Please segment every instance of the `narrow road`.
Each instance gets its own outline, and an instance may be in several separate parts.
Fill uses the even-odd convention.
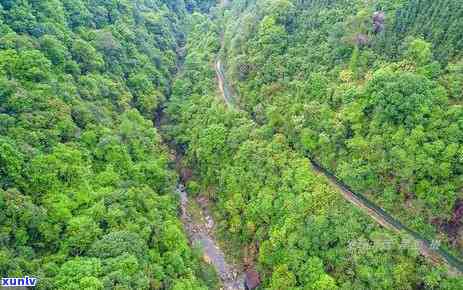
[[[384,227],[397,233],[406,234],[415,240],[419,248],[421,254],[429,259],[433,264],[438,265],[443,264],[447,266],[450,274],[455,275],[461,275],[463,272],[463,263],[458,259],[443,249],[437,244],[431,242],[424,238],[418,233],[410,229],[397,220],[377,205],[361,194],[353,192],[350,188],[329,171],[321,166],[315,161],[311,159],[311,165],[315,171],[328,179],[329,183],[341,193],[344,198],[362,210],[374,220]]]
[[[395,232],[409,235],[416,242],[419,247],[420,252],[423,256],[428,258],[433,264],[442,264],[447,266],[450,274],[457,275],[463,274],[463,262],[458,259],[438,245],[429,241],[416,232],[410,229],[386,212],[380,207],[363,195],[352,191],[349,187],[328,170],[324,168],[314,160],[310,158],[310,162],[314,170],[320,175],[325,176],[332,186],[338,190],[345,199],[364,212],[380,225]],[[216,62],[216,70],[218,82],[224,101],[229,105],[233,103],[234,97],[228,87],[221,62],[218,58]]]
[[[190,200],[183,184],[179,184],[177,191],[180,196],[182,213],[181,218],[188,236],[192,244],[198,247],[202,250],[204,260],[215,268],[223,285],[223,290],[244,290],[244,274],[240,272],[238,267],[230,264],[226,261],[224,252],[219,247],[212,234],[213,224],[212,218],[203,212],[201,212],[203,219],[194,219],[190,203],[195,201]]]
[[[228,106],[232,105],[231,104],[230,99],[231,95],[230,91],[226,85],[224,81],[225,79],[223,71],[223,66],[220,60],[221,59],[217,59],[215,67],[218,82],[218,86],[221,94],[223,97],[223,99]]]

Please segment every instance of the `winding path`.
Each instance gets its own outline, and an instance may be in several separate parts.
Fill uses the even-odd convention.
[[[409,235],[417,244],[422,255],[430,260],[434,265],[442,264],[448,267],[449,274],[456,275],[463,275],[463,262],[438,245],[424,238],[418,233],[404,225],[362,194],[353,192],[349,187],[328,170],[324,168],[314,159],[309,159],[314,171],[326,178],[332,186],[338,190],[344,198],[369,216],[376,222],[382,226],[398,233]],[[232,106],[234,97],[228,87],[221,61],[217,58],[215,67],[219,86],[223,98],[226,104]]]

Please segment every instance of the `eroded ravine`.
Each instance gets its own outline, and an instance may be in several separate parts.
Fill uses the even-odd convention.
[[[204,260],[208,263],[213,266],[221,282],[223,290],[245,290],[245,274],[241,267],[228,261],[224,252],[220,247],[214,235],[214,226],[215,224],[211,215],[201,207],[195,198],[190,196],[187,191],[184,183],[180,181],[177,186],[176,191],[180,198],[181,218],[186,233],[191,244],[202,252]],[[156,113],[157,119],[155,123],[159,132],[163,132],[163,125],[166,121],[163,108]],[[180,158],[176,149],[171,147],[171,156],[177,170],[181,176]],[[218,86],[221,91],[222,96],[225,90],[229,90],[219,81],[225,78],[219,78]],[[222,0],[219,4],[223,7],[228,6],[228,1]],[[178,50],[183,54],[185,50],[185,46]],[[222,67],[218,67],[216,72],[223,71]]]
[[[181,178],[177,184],[176,191],[180,200],[181,217],[180,218],[191,245],[201,251],[204,261],[211,265],[215,270],[222,285],[221,289],[226,290],[245,290],[245,273],[240,265],[236,265],[228,261],[224,252],[220,247],[214,235],[214,227],[215,223],[205,206],[201,206],[197,199],[189,195],[183,180],[183,168],[180,155],[174,146],[167,146],[171,148],[170,155],[170,160]],[[157,121],[155,124],[158,130],[163,136],[163,124],[165,124],[166,120],[163,110],[159,110],[156,117]]]
[[[228,290],[240,290],[244,289],[244,276],[237,266],[233,265],[227,261],[224,253],[219,246],[213,235],[214,225],[212,217],[205,211],[200,208],[200,211],[193,209],[193,205],[197,202],[194,198],[190,198],[183,183],[178,184],[177,191],[180,197],[181,205],[181,219],[184,225],[185,230],[193,246],[197,247],[202,251],[204,260],[214,267],[223,285],[223,289]]]

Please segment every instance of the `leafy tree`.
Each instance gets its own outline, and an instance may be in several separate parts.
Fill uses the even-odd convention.
[[[100,260],[93,258],[83,258],[79,257],[68,261],[62,265],[56,278],[56,286],[71,289],[82,289],[82,287],[92,287],[89,289],[103,289],[103,285],[98,278],[101,277],[102,271],[102,266]]]
[[[79,255],[86,252],[94,241],[100,237],[102,231],[96,223],[90,217],[86,216],[80,216],[78,217],[73,217],[69,222],[69,224],[66,229],[67,243],[73,253]]]
[[[415,62],[419,65],[423,65],[428,63],[432,60],[431,44],[421,39],[416,39],[412,41],[411,41],[407,50],[406,55],[409,59]]]
[[[11,185],[20,183],[21,181],[22,172],[24,160],[22,154],[15,149],[14,143],[7,139],[0,138],[0,181],[1,187],[7,188]]]
[[[41,38],[41,50],[53,64],[56,65],[63,64],[67,58],[67,53],[68,55],[67,48],[55,37],[50,35],[46,35]]]
[[[85,74],[87,72],[92,72],[100,69],[104,64],[102,57],[98,53],[94,47],[84,40],[78,39],[74,41],[72,48],[72,54],[75,61],[80,64],[81,68]]]

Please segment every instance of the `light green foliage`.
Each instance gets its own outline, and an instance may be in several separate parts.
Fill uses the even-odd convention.
[[[235,255],[254,263],[262,278],[261,289],[460,289],[463,282],[460,277],[450,278],[441,268],[430,266],[404,238],[381,228],[344,200],[310,166],[307,156],[314,157],[354,189],[363,192],[417,231],[432,239],[438,237],[459,252],[458,239],[440,230],[455,228],[453,208],[462,197],[463,129],[461,39],[461,0],[394,0],[326,0],[235,0],[226,11],[213,10],[210,17],[198,11],[207,11],[213,1],[192,0],[180,1],[157,0],[143,1],[20,0],[0,2],[0,268],[1,277],[38,276],[40,289],[217,289],[217,279],[210,267],[202,265],[196,251],[192,251],[179,220],[178,198],[173,195],[177,176],[169,167],[169,158],[153,120],[166,101],[167,125],[162,129],[182,153],[197,178],[186,185],[193,194],[206,193],[211,200],[219,234],[234,250]],[[231,109],[218,99],[213,61],[220,54],[239,98],[236,103],[242,110]],[[374,31],[372,16],[376,11],[385,11],[383,30]],[[220,50],[220,30],[224,28],[224,48]]]
[[[415,62],[419,65],[424,65],[430,62],[432,58],[431,45],[431,44],[421,39],[416,39],[412,41],[411,41],[407,50],[406,55],[410,60]]]
[[[273,20],[275,11],[259,9],[264,1],[248,1],[233,6],[226,20],[224,53],[226,61],[231,67],[242,64],[244,60],[248,69],[245,75],[230,74],[241,101],[240,106],[271,132],[283,134],[299,152],[315,158],[355,190],[364,193],[403,222],[431,239],[439,238],[457,254],[461,254],[461,227],[452,220],[458,201],[462,199],[462,168],[458,153],[463,142],[462,128],[461,83],[461,12],[463,8],[461,1],[447,0],[438,2],[425,0],[391,1],[291,1],[293,6],[291,21],[285,23]],[[277,24],[283,26],[285,41],[266,41],[271,32],[264,35],[260,32],[263,27],[273,27]],[[382,29],[375,32],[373,24],[375,13],[383,12]],[[244,37],[231,38],[230,34],[245,31]],[[279,49],[284,42],[292,44],[284,49]],[[271,51],[270,56],[261,57],[264,51]]]
[[[188,19],[187,9],[196,10],[196,2],[186,7],[183,2],[161,1],[92,1],[58,0],[22,1],[1,1],[0,16],[0,277],[34,276],[39,279],[38,289],[171,289],[180,279],[195,289],[205,289],[204,285],[214,285],[210,274],[206,274],[197,256],[190,248],[178,218],[178,202],[174,194],[176,174],[169,168],[167,152],[151,120],[170,89],[170,84],[176,69],[176,46],[184,37],[183,30]]]
[[[208,195],[214,204],[220,235],[238,252],[255,263],[261,276],[263,289],[412,289],[420,286],[427,279],[423,273],[431,269],[412,248],[402,247],[405,241],[383,229],[344,201],[324,179],[314,173],[304,155],[306,150],[318,157],[321,152],[327,152],[326,160],[334,163],[336,146],[333,142],[350,134],[355,134],[351,148],[364,158],[375,157],[382,153],[363,138],[371,130],[380,130],[385,122],[396,123],[409,122],[412,128],[428,115],[429,107],[441,105],[446,102],[445,92],[433,81],[418,73],[397,71],[392,68],[382,70],[375,74],[361,88],[351,87],[345,92],[338,92],[330,72],[312,73],[306,81],[303,68],[297,72],[289,71],[288,77],[295,75],[290,84],[286,82],[286,75],[278,77],[279,69],[290,70],[292,65],[301,65],[289,47],[278,48],[284,41],[267,39],[271,34],[261,34],[262,29],[272,32],[277,31],[285,38],[296,37],[285,30],[291,27],[290,23],[280,23],[271,15],[259,15],[262,11],[252,10],[257,14],[254,33],[242,47],[243,58],[251,61],[251,72],[237,87],[240,92],[240,106],[250,112],[240,112],[225,106],[210,82],[214,79],[212,70],[216,45],[198,46],[199,40],[208,43],[210,38],[203,33],[205,26],[212,32],[214,25],[207,19],[198,19],[192,25],[185,64],[196,63],[195,67],[187,65],[175,83],[173,94],[168,104],[169,123],[165,128],[179,147],[185,150],[185,158],[198,176],[201,188],[209,188]],[[353,163],[346,165],[345,173],[353,175],[352,180],[373,182],[377,177],[367,167],[364,177],[355,179],[357,172],[350,170]],[[345,109],[350,123],[345,124],[333,108]],[[452,279],[439,271],[435,279],[451,283]],[[239,17],[230,18],[231,29],[235,28]],[[294,86],[298,89],[289,97],[285,92]],[[235,3],[236,10],[243,9],[244,1]],[[377,126],[363,126],[368,119]],[[318,53],[308,48],[297,52]],[[411,93],[416,94],[404,103],[403,99]],[[303,141],[304,149],[299,151],[299,139]],[[306,61],[318,62],[310,54]],[[362,68],[359,72],[359,80],[364,78]],[[345,58],[345,66],[349,64],[350,55]],[[269,52],[268,57],[262,57],[262,52]],[[310,63],[312,70],[318,65]],[[249,1],[250,9],[255,8]],[[257,6],[266,1],[258,1]]]
[[[56,283],[57,287],[68,289],[81,289],[86,286],[95,287],[92,289],[103,289],[103,285],[97,279],[101,274],[102,270],[102,266],[99,260],[94,258],[76,258],[63,264],[56,278]]]

